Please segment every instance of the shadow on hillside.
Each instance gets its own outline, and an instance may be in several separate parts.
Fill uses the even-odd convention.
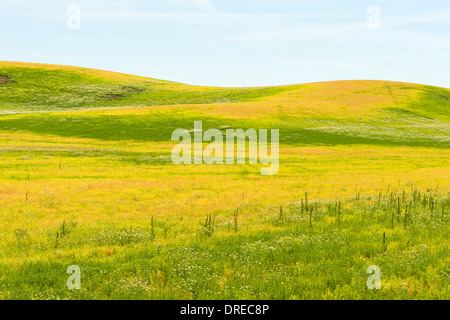
[[[359,136],[354,134],[337,132],[327,132],[322,129],[318,130],[282,125],[278,126],[272,122],[270,127],[261,122],[257,123],[254,121],[217,118],[201,116],[189,116],[177,114],[157,114],[136,116],[124,115],[107,115],[92,117],[80,117],[72,116],[68,117],[52,114],[31,114],[14,117],[6,116],[0,118],[0,130],[5,131],[19,132],[24,131],[47,135],[76,138],[86,138],[110,141],[143,141],[166,142],[170,141],[172,133],[176,128],[183,128],[189,130],[193,128],[194,121],[203,120],[203,131],[212,128],[219,128],[226,125],[236,129],[241,128],[245,130],[251,128],[280,128],[280,143],[286,145],[322,145],[326,146],[341,145],[365,145],[426,147],[449,148],[449,142],[416,137],[401,137],[394,134],[389,137],[373,136],[375,137]]]

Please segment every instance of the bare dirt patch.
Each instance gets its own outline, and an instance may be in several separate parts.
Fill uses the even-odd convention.
[[[0,74],[0,85],[7,85],[13,83],[13,81],[10,77],[6,75]]]
[[[124,97],[123,96],[122,94],[108,93],[109,94],[105,94],[101,96],[101,98],[109,100],[115,100],[119,99]]]
[[[141,88],[130,86],[124,86],[123,85],[122,90],[128,91],[126,92],[130,92],[137,93],[145,91]]]

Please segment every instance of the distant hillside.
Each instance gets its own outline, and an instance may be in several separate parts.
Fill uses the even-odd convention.
[[[99,70],[66,66],[0,61],[0,112],[13,111],[44,111],[111,107],[222,103],[241,102],[264,99],[268,104],[294,105],[300,107],[305,114],[338,113],[347,112],[354,116],[355,112],[363,114],[373,109],[386,108],[390,111],[408,116],[416,114],[425,117],[447,117],[450,109],[450,89],[414,84],[384,81],[340,81],[275,87],[229,88],[194,86],[161,80]]]
[[[0,61],[0,110],[19,111],[60,110],[111,107],[185,104],[245,101],[274,94],[291,89],[291,87],[239,88],[225,88],[194,86],[172,82],[124,74],[91,69],[65,66]]]
[[[256,88],[222,88],[194,86],[104,71],[63,66],[0,62],[0,115],[0,131],[21,131],[64,136],[111,140],[167,141],[176,128],[191,128],[195,120],[202,120],[205,128],[218,128],[225,125],[243,128],[276,128],[281,130],[280,142],[286,144],[313,144],[317,145],[358,144],[424,146],[448,148],[450,140],[450,89],[399,82],[358,80],[326,82],[287,86]],[[25,114],[35,111],[51,111],[51,113]]]

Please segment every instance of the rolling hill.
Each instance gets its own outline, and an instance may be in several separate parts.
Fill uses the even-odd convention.
[[[119,140],[125,139],[151,141],[168,140],[173,129],[192,126],[193,119],[203,120],[208,127],[223,125],[224,121],[245,128],[254,127],[255,122],[268,128],[280,127],[286,134],[281,136],[283,142],[289,144],[361,144],[428,145],[447,147],[449,142],[449,123],[450,93],[448,89],[414,84],[382,81],[342,81],[262,88],[223,88],[191,86],[177,83],[97,70],[52,65],[0,62],[0,114],[28,113],[26,116],[2,117],[1,126],[6,129],[10,128],[66,136]],[[56,111],[98,109],[94,111],[70,113],[56,113]],[[33,111],[53,111],[45,115],[28,115]],[[57,125],[61,120],[70,123],[70,128]],[[126,112],[105,109],[125,107]],[[171,106],[161,108],[154,106]],[[130,107],[147,107],[134,109]]]
[[[325,82],[261,88],[222,88],[197,86],[85,68],[0,61],[0,270],[0,299],[449,299],[449,276],[450,98],[450,89],[408,83],[360,80]],[[275,176],[261,176],[262,164],[222,165],[175,165],[171,159],[171,134],[176,128],[192,129],[197,120],[203,120],[203,128],[280,129],[280,169]],[[367,290],[367,267],[378,265],[382,273],[382,290]],[[81,268],[81,290],[68,290],[66,270],[72,264]]]

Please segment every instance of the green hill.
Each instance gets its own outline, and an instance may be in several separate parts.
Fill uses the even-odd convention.
[[[0,62],[0,299],[285,299],[449,299],[449,255],[450,97],[450,89],[398,82],[354,80],[259,88],[219,88],[194,86],[98,70],[62,66]],[[178,128],[192,129],[197,120],[203,120],[203,128],[280,129],[279,170],[274,176],[263,176],[260,169],[267,164],[174,164],[171,155],[176,142],[171,141],[171,133]],[[381,269],[382,290],[367,290],[367,268],[374,265]],[[77,265],[81,271],[81,290],[67,290],[67,267]]]
[[[255,88],[223,88],[192,86],[166,81],[97,70],[62,66],[5,62],[0,62],[0,111],[39,111],[131,106],[167,105],[178,104],[207,103],[243,101],[259,97],[271,95],[289,89],[289,87]]]
[[[190,128],[195,120],[203,120],[205,127],[218,127],[228,125],[244,128],[278,128],[282,130],[281,142],[287,144],[311,144],[316,145],[361,144],[425,146],[448,147],[450,139],[450,89],[408,83],[381,81],[339,81],[275,87],[249,88],[223,88],[195,86],[105,71],[63,66],[0,62],[0,114],[29,113],[23,116],[15,115],[0,117],[0,130],[25,131],[69,137],[79,137],[109,140],[166,141],[170,138],[171,132],[177,128]],[[28,114],[36,111],[53,111],[51,114]],[[55,111],[84,110],[84,112],[59,113]],[[117,112],[110,108],[122,108]],[[105,109],[100,111],[87,109]]]

